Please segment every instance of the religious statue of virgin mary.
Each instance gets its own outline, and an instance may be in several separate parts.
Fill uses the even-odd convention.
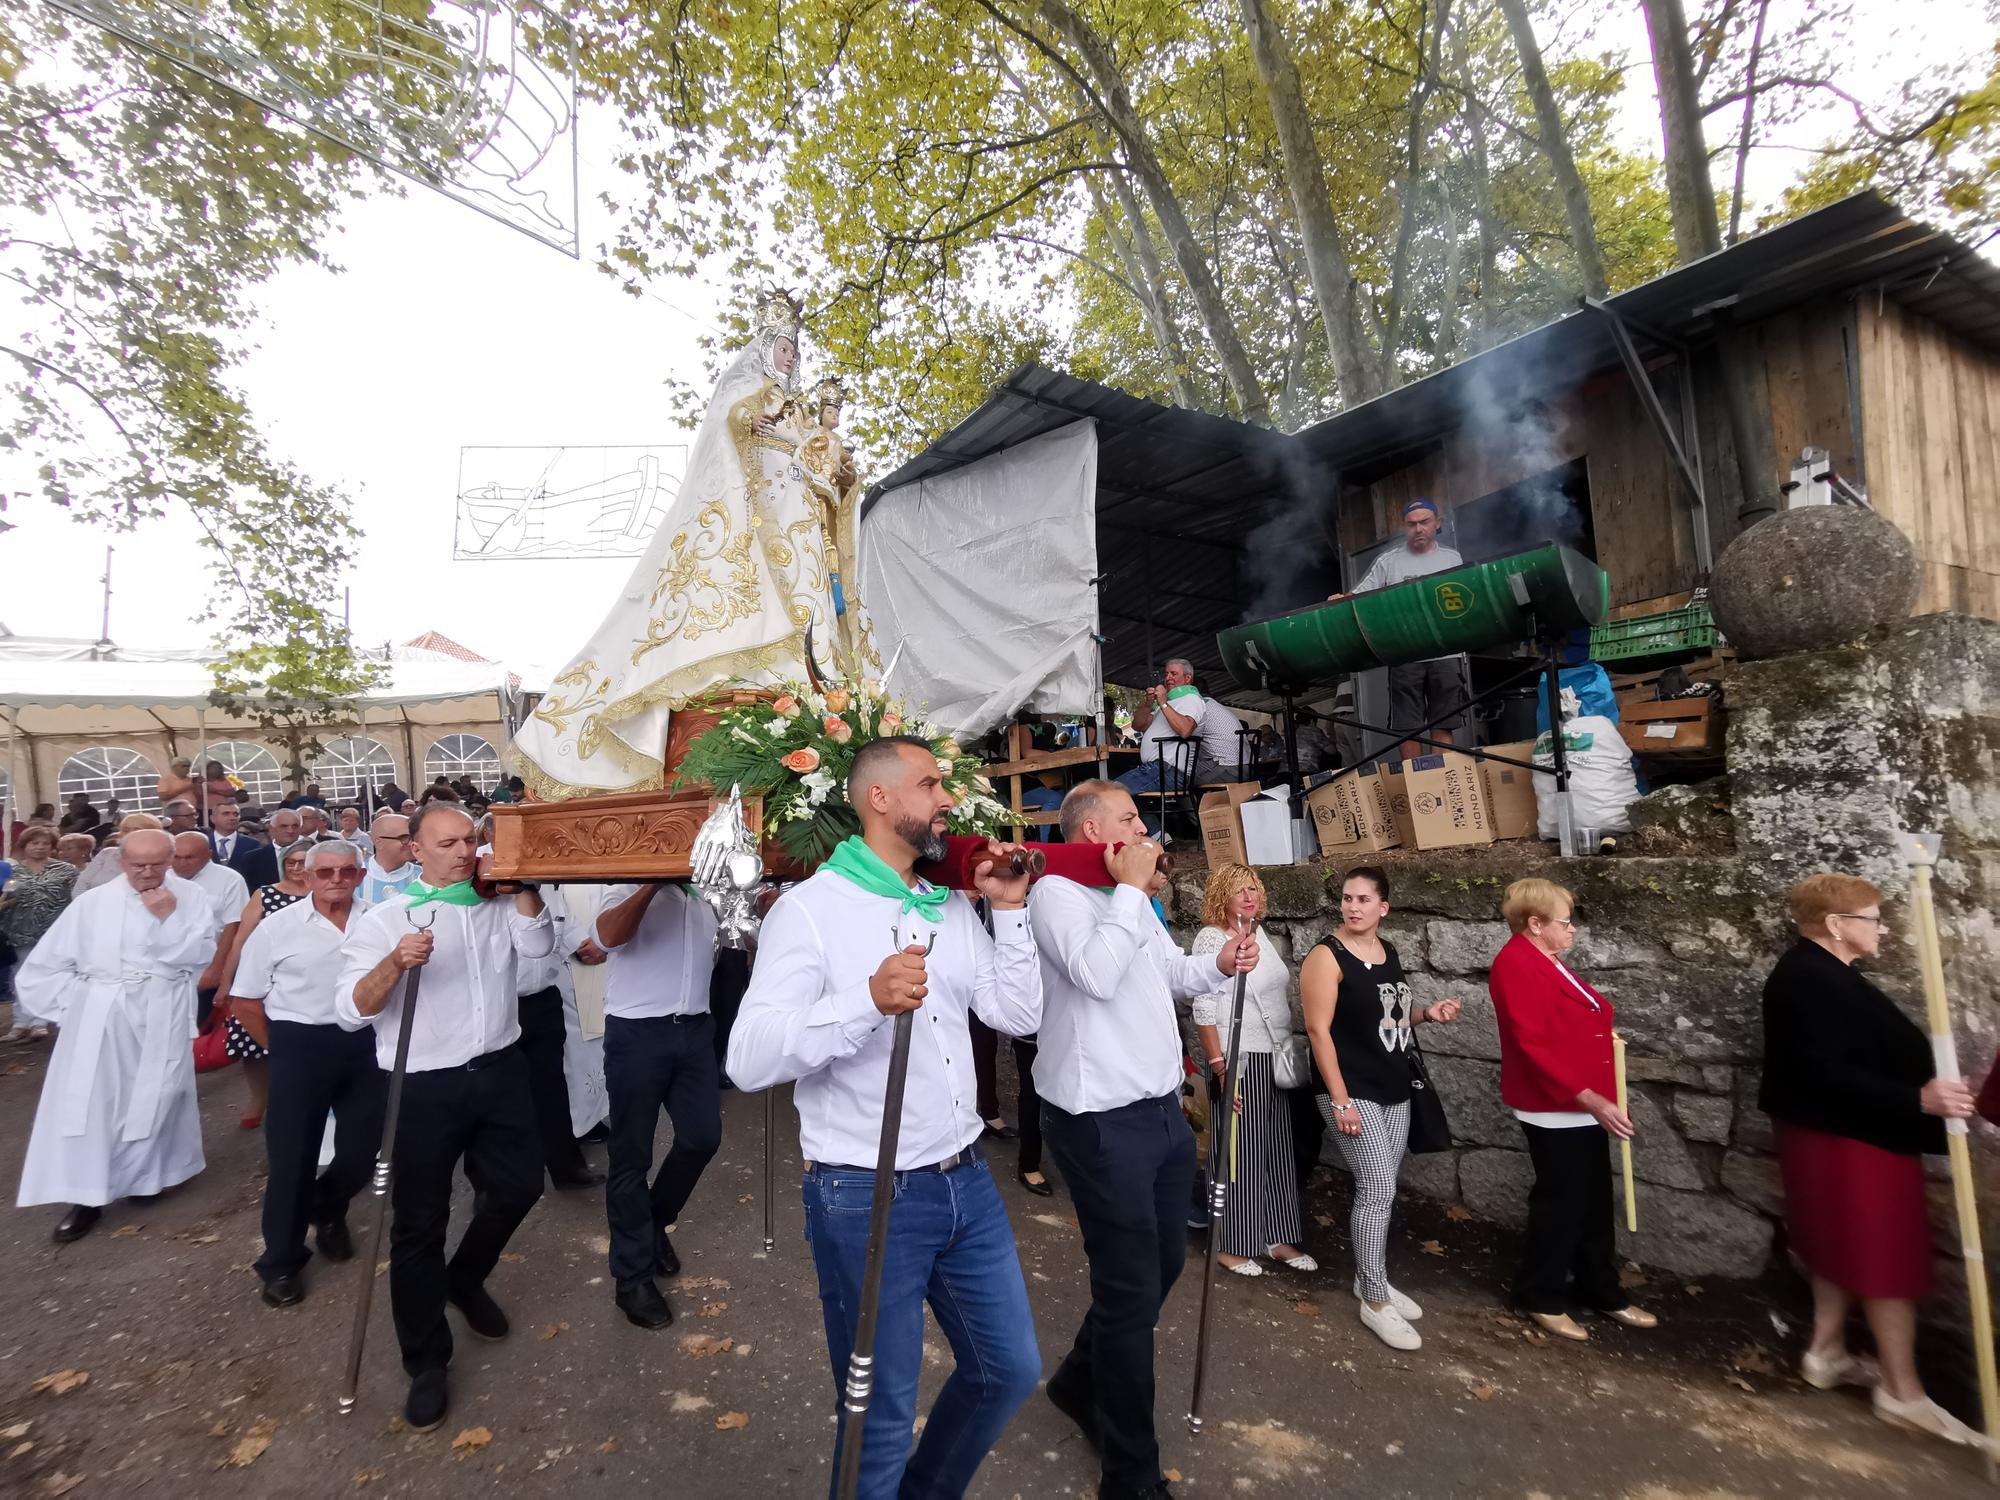
[[[810,441],[832,436],[820,411],[806,407],[798,387],[800,307],[787,293],[773,293],[760,300],[750,341],[723,369],[698,430],[678,497],[598,629],[554,682],[512,742],[513,766],[541,799],[658,788],[665,778],[663,759],[669,713],[717,687],[776,688],[806,680],[808,631],[820,668],[880,667],[850,581],[840,599],[839,516],[800,454]],[[820,460],[821,440],[809,452]]]

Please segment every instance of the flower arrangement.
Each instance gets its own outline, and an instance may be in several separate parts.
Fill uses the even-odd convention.
[[[978,759],[885,696],[879,682],[865,680],[816,690],[789,684],[774,701],[762,701],[727,709],[715,725],[690,743],[675,773],[674,787],[705,786],[724,789],[734,785],[762,799],[765,835],[776,839],[785,852],[809,867],[818,865],[848,835],[859,832],[859,821],[843,791],[856,753],[873,739],[901,733],[928,741],[955,806],[949,817],[953,832],[994,836],[1010,811],[998,801]]]

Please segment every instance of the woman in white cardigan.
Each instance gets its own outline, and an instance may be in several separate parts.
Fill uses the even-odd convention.
[[[1236,1275],[1258,1276],[1263,1269],[1256,1257],[1267,1252],[1279,1264],[1303,1273],[1318,1269],[1315,1259],[1299,1251],[1300,1219],[1290,1111],[1275,1082],[1273,1057],[1293,1031],[1288,971],[1260,926],[1256,934],[1263,960],[1247,978],[1238,1069],[1240,1075],[1236,1111],[1220,1103],[1211,1112],[1210,1170],[1229,1185],[1217,1259]],[[1267,897],[1259,877],[1246,865],[1228,863],[1213,871],[1204,896],[1203,925],[1191,946],[1195,955],[1220,952],[1238,922],[1256,924],[1266,912]],[[1224,1088],[1233,1000],[1233,985],[1195,999],[1192,1009],[1211,1079]]]

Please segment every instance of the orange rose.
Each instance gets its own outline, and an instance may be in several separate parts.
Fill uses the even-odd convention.
[[[800,709],[797,700],[793,695],[786,694],[779,697],[772,706],[775,713],[788,717],[796,715]]]
[[[822,727],[827,736],[837,744],[846,744],[852,737],[852,727],[843,719],[830,714],[823,718]]]
[[[903,722],[900,715],[892,711],[883,713],[880,722],[880,732],[884,735],[894,734],[901,726]]]
[[[825,696],[826,705],[829,712],[835,714],[843,713],[850,705],[851,697],[846,689],[836,688],[828,691]]]
[[[781,763],[785,768],[797,774],[804,775],[817,769],[821,763],[821,758],[818,752],[809,746],[791,751],[781,759]]]

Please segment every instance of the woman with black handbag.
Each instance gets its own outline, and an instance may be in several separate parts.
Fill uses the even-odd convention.
[[[1349,871],[1341,890],[1341,928],[1309,954],[1301,971],[1301,995],[1308,1037],[1319,1080],[1319,1109],[1347,1161],[1355,1186],[1350,1229],[1358,1267],[1354,1287],[1361,1323],[1392,1348],[1414,1351],[1423,1341],[1411,1324],[1423,1315],[1420,1306],[1389,1284],[1386,1265],[1387,1241],[1400,1164],[1405,1150],[1434,1151],[1449,1147],[1449,1131],[1415,1042],[1413,1026],[1422,1022],[1450,1023],[1462,1008],[1456,998],[1416,1006],[1394,946],[1380,936],[1379,926],[1389,910],[1387,875],[1371,865]]]

